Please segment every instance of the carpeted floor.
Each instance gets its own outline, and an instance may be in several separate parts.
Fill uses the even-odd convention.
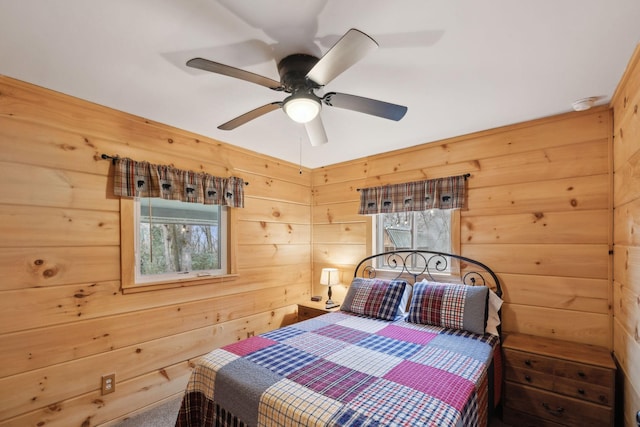
[[[177,398],[166,403],[139,414],[118,424],[117,427],[174,427],[177,416],[180,406],[181,398]],[[504,424],[498,419],[491,420],[490,427],[509,427],[508,425]]]
[[[132,417],[117,424],[117,427],[174,427],[181,402],[181,397],[174,399],[156,407]]]

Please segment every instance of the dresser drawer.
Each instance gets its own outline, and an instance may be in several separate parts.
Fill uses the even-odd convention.
[[[557,359],[546,357],[531,353],[508,349],[504,349],[505,358],[507,366],[526,370],[530,372],[538,372],[553,375]]]
[[[573,380],[591,383],[596,383],[608,387],[613,387],[614,381],[612,370],[589,365],[567,361],[557,361],[554,368],[555,375]]]
[[[524,412],[536,417],[563,425],[576,426],[600,426],[612,425],[613,413],[612,408],[542,390],[516,383],[505,382],[505,407],[515,411]]]
[[[526,427],[563,427],[563,425],[553,421],[540,418],[527,413],[512,409],[507,407],[503,407],[503,414],[502,421],[509,426]]]
[[[532,386],[549,390],[552,390],[554,385],[554,376],[551,374],[530,369],[514,367],[511,363],[505,363],[504,372],[505,380]]]
[[[552,390],[565,395],[609,406],[613,405],[614,399],[614,385],[604,381],[599,383],[590,382],[576,381],[568,378],[556,377]]]

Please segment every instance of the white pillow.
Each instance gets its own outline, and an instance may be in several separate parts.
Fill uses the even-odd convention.
[[[395,319],[396,320],[403,318],[408,314],[409,304],[411,298],[413,286],[408,283],[407,282],[397,311],[397,315]]]
[[[489,289],[489,310],[485,332],[496,336],[500,336],[497,329],[501,322],[498,313],[504,301],[493,291]]]

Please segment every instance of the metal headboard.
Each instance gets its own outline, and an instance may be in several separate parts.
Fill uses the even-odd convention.
[[[359,270],[362,277],[373,278],[380,272],[389,272],[397,278],[409,276],[413,279],[412,283],[417,282],[419,277],[427,278],[432,281],[440,281],[433,275],[446,273],[450,260],[456,260],[460,262],[461,273],[458,282],[469,285],[490,287],[498,296],[502,296],[500,281],[495,273],[483,263],[473,259],[454,254],[424,250],[395,250],[372,255],[362,259],[356,267],[354,273],[354,278],[358,276]],[[375,266],[383,262],[384,266]]]

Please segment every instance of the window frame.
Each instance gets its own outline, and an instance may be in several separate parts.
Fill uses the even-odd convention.
[[[236,241],[235,226],[237,219],[235,209],[227,208],[226,237],[226,242],[221,243],[226,247],[226,273],[219,275],[174,277],[136,283],[136,272],[137,268],[136,255],[136,249],[137,229],[136,225],[137,215],[135,198],[120,198],[120,225],[121,237],[120,241],[121,255],[121,289],[123,293],[129,293],[181,287],[213,283],[218,283],[234,279],[238,276],[236,262]]]

